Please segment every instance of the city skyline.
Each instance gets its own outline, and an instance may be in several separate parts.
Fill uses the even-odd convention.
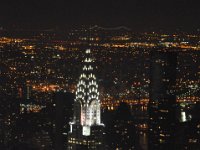
[[[199,115],[200,105],[200,11],[197,0],[125,0],[103,0],[99,1],[89,0],[65,0],[61,1],[49,0],[21,0],[15,1],[7,0],[0,3],[0,150],[92,150],[175,150],[200,150],[200,119]]]
[[[199,44],[200,38],[198,33],[189,33],[185,32],[175,33],[149,32],[134,32],[124,27],[114,28],[103,28],[99,26],[87,27],[75,28],[61,32],[63,30],[27,30],[9,31],[5,30],[1,31],[0,46],[0,54],[1,58],[0,67],[0,93],[1,111],[0,120],[1,124],[0,133],[0,146],[3,148],[11,148],[19,147],[26,150],[29,149],[21,147],[34,147],[38,150],[44,147],[48,149],[67,149],[68,145],[68,141],[74,144],[81,143],[72,137],[68,140],[69,122],[72,120],[74,96],[77,89],[77,82],[84,82],[78,79],[82,73],[81,79],[86,78],[82,69],[94,69],[95,75],[99,78],[95,79],[99,86],[99,98],[101,105],[101,117],[100,119],[105,126],[104,145],[107,149],[123,148],[140,149],[148,150],[149,143],[171,142],[167,140],[168,133],[172,134],[163,124],[162,115],[165,115],[167,111],[175,107],[176,111],[175,119],[171,123],[176,122],[177,131],[176,138],[176,145],[182,147],[199,147],[195,137],[198,130],[198,118],[196,113],[200,99],[199,92],[200,88],[199,83],[200,68],[199,55]],[[157,77],[159,80],[154,85],[154,89],[160,85],[164,90],[160,89],[163,94],[175,91],[170,87],[175,88],[177,98],[173,100],[173,105],[169,105],[171,100],[162,103],[155,110],[154,102],[150,97],[150,83],[155,82]],[[165,53],[172,53],[177,52],[177,67],[162,67],[168,59],[165,60]],[[90,48],[95,61],[93,67],[88,66],[84,67],[84,61],[86,56],[85,51]],[[158,52],[162,54],[155,59],[150,58],[154,52]],[[177,77],[171,75],[167,76],[161,74],[172,72],[173,69],[176,73]],[[152,140],[149,139],[149,129],[158,133],[151,134]],[[153,102],[151,107],[156,111],[149,111],[149,102]],[[100,129],[91,128],[94,132],[100,135],[97,131],[103,131]],[[154,74],[150,64],[152,59],[154,64]],[[78,127],[72,127],[82,134]],[[150,114],[153,118],[152,122],[149,122]],[[85,137],[96,138],[95,133],[94,135]],[[160,125],[159,131],[154,125]],[[157,97],[158,92],[151,92]],[[90,118],[85,122],[90,123]],[[169,87],[165,91],[165,86]],[[166,94],[166,98],[171,96]],[[183,132],[187,128],[187,133]],[[155,113],[160,110],[159,114]],[[169,124],[170,120],[166,120]],[[152,128],[148,128],[150,124]],[[165,105],[168,106],[165,110]]]

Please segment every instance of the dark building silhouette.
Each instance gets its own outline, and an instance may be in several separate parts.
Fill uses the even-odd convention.
[[[177,53],[173,52],[162,52],[158,51],[152,53],[151,56],[150,85],[150,91],[149,114],[149,150],[157,150],[174,149],[175,147],[175,138],[176,132],[175,134],[176,114],[175,108],[176,106],[176,97],[175,93],[176,75]]]
[[[52,143],[52,138],[50,132],[52,129],[50,125],[48,127],[48,121],[47,123],[46,117],[43,112],[39,113],[35,113],[31,112],[29,113],[25,112],[19,116],[15,130],[17,130],[16,131],[15,135],[18,137],[17,141],[13,144],[13,148],[14,150],[17,149],[23,150],[30,149],[52,149],[53,141]]]
[[[54,101],[47,105],[38,112],[30,111],[28,106],[37,104],[34,99],[12,98],[14,97],[4,95],[1,93],[0,97],[1,101],[0,112],[0,149],[22,150],[45,149],[51,149],[60,150],[67,149],[67,131],[69,131],[69,121],[71,116],[73,112],[72,107],[74,96],[72,93],[66,92],[57,92],[54,97]]]
[[[129,106],[125,103],[120,103],[119,107],[117,109],[114,114],[110,117],[110,121],[106,121],[106,147],[107,149],[116,150],[116,149],[123,150],[125,149],[130,150],[128,149],[135,150],[140,149],[139,146],[139,138],[135,128],[133,119]]]
[[[62,150],[67,149],[67,133],[68,133],[70,128],[69,125],[70,118],[72,117],[73,112],[72,107],[73,109],[73,102],[75,97],[73,93],[68,92],[64,92],[60,91],[60,92],[55,93],[54,100],[55,104],[55,150]]]

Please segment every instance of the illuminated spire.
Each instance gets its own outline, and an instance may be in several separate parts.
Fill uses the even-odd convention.
[[[82,71],[83,71],[81,75],[80,76],[77,86],[76,96],[75,103],[78,104],[76,103],[80,104],[80,107],[77,107],[77,109],[82,109],[78,111],[80,115],[81,116],[78,115],[75,117],[74,122],[77,123],[79,122],[82,126],[89,127],[93,125],[99,125],[101,124],[100,115],[100,102],[99,97],[98,86],[96,81],[96,77],[94,73],[94,69],[92,65],[93,61],[94,61],[91,56],[91,50],[89,49],[88,48],[85,52],[86,57],[85,58],[83,64],[84,62],[84,65]],[[76,120],[80,120],[81,121],[76,121]]]

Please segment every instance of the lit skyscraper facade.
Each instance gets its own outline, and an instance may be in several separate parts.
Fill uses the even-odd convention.
[[[91,54],[91,50],[87,49],[85,53],[84,65],[83,68],[82,73],[80,76],[77,86],[76,96],[74,104],[74,113],[73,120],[70,124],[70,130],[68,140],[68,149],[103,149],[103,132],[104,126],[101,122],[101,113],[99,96],[98,87],[95,74],[94,75],[93,60]]]

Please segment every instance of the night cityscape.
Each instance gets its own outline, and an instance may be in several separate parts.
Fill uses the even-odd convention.
[[[177,0],[160,1],[154,0],[145,1],[129,0],[123,2],[119,0],[101,1],[62,1],[44,0],[40,2],[23,0],[14,2],[8,1],[1,2],[0,9],[0,150],[200,150],[200,19],[200,11],[197,1]]]

